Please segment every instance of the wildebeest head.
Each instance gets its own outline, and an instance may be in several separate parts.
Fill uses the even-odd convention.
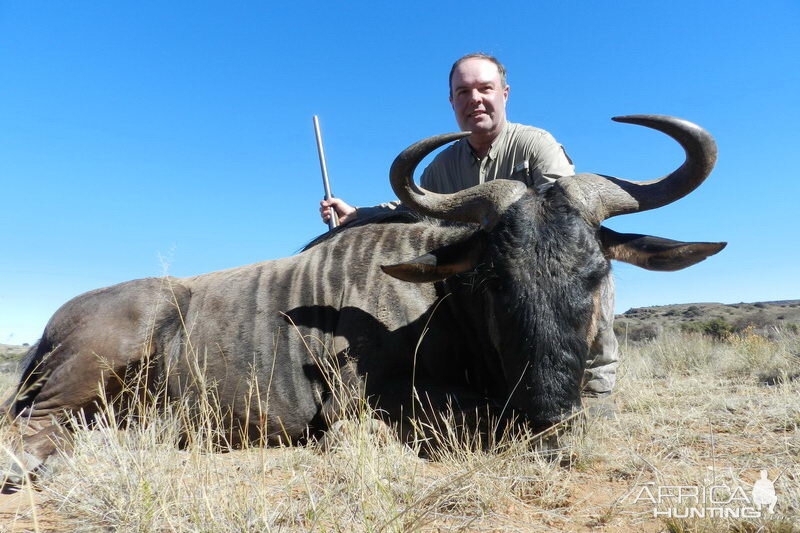
[[[613,216],[657,208],[677,200],[694,190],[710,174],[716,159],[716,144],[706,131],[690,122],[666,116],[640,115],[613,119],[647,126],[671,135],[686,150],[686,161],[679,169],[655,181],[635,182],[593,174],[581,174],[563,178],[538,193],[518,181],[496,180],[453,194],[436,194],[416,186],[412,177],[415,166],[436,147],[470,134],[466,132],[436,136],[416,143],[398,156],[391,168],[391,186],[407,207],[421,214],[439,219],[480,224],[479,228],[468,238],[442,247],[405,263],[382,267],[385,272],[403,281],[420,282],[445,280],[453,276],[473,289],[472,312],[480,312],[490,341],[498,357],[511,405],[526,414],[536,425],[545,426],[556,422],[579,405],[580,385],[590,345],[595,335],[600,311],[602,282],[609,272],[609,260],[615,259],[653,270],[675,270],[690,266],[721,250],[726,243],[687,243],[633,234],[620,234],[601,226],[602,221]]]

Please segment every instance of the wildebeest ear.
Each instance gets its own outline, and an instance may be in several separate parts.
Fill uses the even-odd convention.
[[[439,281],[454,275],[472,270],[478,263],[480,257],[485,249],[487,237],[485,231],[478,231],[465,240],[452,244],[448,244],[416,258],[410,261],[393,265],[381,265],[381,269],[387,274],[400,280],[419,283]]]
[[[684,242],[644,235],[619,233],[601,226],[600,231],[600,238],[607,257],[632,264],[649,270],[664,271],[675,271],[691,266],[722,250],[728,244],[724,242]]]

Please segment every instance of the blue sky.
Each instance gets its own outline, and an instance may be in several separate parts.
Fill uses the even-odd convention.
[[[629,179],[651,179],[679,165],[683,152],[667,137],[643,128],[613,123],[610,116],[639,113],[673,114],[699,123],[716,137],[720,151],[718,166],[708,181],[690,196],[660,210],[610,219],[610,228],[685,240],[729,241],[728,249],[705,262],[679,273],[655,273],[616,263],[618,312],[635,306],[704,301],[733,302],[800,298],[797,204],[800,190],[796,158],[800,112],[800,4],[795,0],[751,2],[702,2],[692,1],[658,2],[399,2],[387,3],[143,2],[2,2],[0,10],[0,343],[33,342],[57,307],[80,292],[130,279],[164,274],[186,276],[288,255],[326,228],[318,219],[317,204],[322,194],[311,117],[320,115],[334,194],[362,206],[394,199],[386,175],[396,153],[420,138],[457,129],[447,98],[447,74],[452,61],[467,52],[482,51],[497,55],[509,70],[509,119],[549,129],[566,148],[579,171],[610,174]]]

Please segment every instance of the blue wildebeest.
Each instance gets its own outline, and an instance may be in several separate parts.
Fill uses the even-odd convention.
[[[97,412],[100,389],[112,399],[125,389],[123,381],[136,370],[147,367],[148,384],[159,382],[168,399],[198,395],[197,372],[207,384],[213,382],[216,401],[231,437],[270,443],[294,441],[331,423],[334,395],[319,359],[334,359],[344,380],[356,384],[367,398],[392,417],[410,407],[412,383],[420,396],[471,409],[480,406],[507,406],[536,427],[552,426],[579,406],[584,363],[599,311],[598,288],[613,258],[652,270],[675,270],[689,266],[721,250],[725,243],[686,243],[640,235],[616,233],[600,225],[608,217],[661,207],[691,192],[709,175],[716,158],[716,145],[708,133],[692,123],[669,117],[642,115],[616,118],[662,131],[677,140],[687,153],[684,165],[663,178],[645,183],[587,173],[563,178],[539,192],[515,181],[496,180],[450,195],[435,194],[417,187],[411,178],[416,165],[433,149],[468,133],[444,135],[421,141],[399,154],[389,173],[393,190],[414,215],[393,215],[384,220],[333,233],[295,256],[182,279],[168,277],[136,280],[82,294],[60,307],[26,357],[17,394],[4,405],[9,416],[22,427],[25,467],[34,468],[55,451],[66,415],[82,412],[90,419]],[[246,400],[253,377],[262,396],[257,403]]]

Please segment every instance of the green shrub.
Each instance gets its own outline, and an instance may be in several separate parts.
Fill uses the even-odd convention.
[[[681,330],[687,332],[695,332],[710,336],[716,339],[724,339],[736,331],[735,330],[734,326],[721,318],[716,318],[703,322],[691,322],[680,324]]]

